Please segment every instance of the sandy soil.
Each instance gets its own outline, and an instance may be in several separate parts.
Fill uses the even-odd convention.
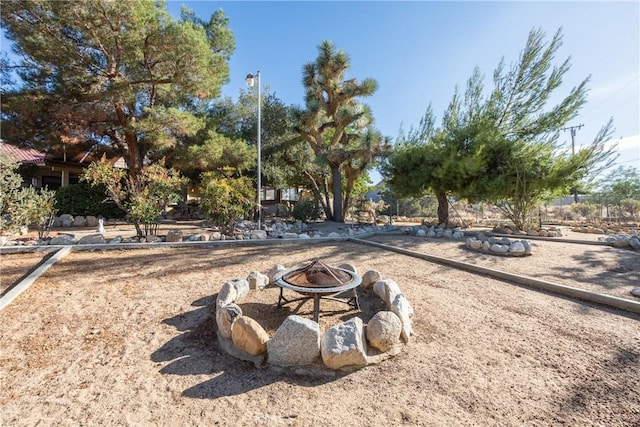
[[[294,425],[298,426],[373,425],[566,425],[635,426],[640,418],[640,316],[575,301],[355,243],[353,242],[278,245],[271,247],[156,249],[72,253],[52,267],[31,288],[0,313],[0,425]],[[413,338],[400,356],[352,373],[312,376],[255,368],[253,364],[230,358],[217,344],[210,307],[222,282],[257,270],[265,272],[275,264],[290,266],[318,257],[333,265],[349,261],[362,272],[372,268],[397,281],[415,309]],[[408,236],[387,236],[374,239],[400,246],[623,296],[628,288],[638,284],[639,254],[607,247],[536,241],[534,256],[523,258],[490,257],[461,248],[459,243],[419,239]],[[275,310],[277,291],[272,288],[252,295],[240,306],[270,331],[290,312],[310,317],[311,303]],[[372,297],[362,293],[363,312],[345,311],[343,306],[322,305],[321,328],[357,314],[366,321],[375,307]]]

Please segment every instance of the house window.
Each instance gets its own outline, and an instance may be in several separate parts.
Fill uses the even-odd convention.
[[[267,188],[263,188],[263,200],[268,201],[274,201],[276,197],[276,192],[274,188],[265,187]]]

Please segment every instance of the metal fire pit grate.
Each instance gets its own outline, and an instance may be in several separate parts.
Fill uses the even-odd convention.
[[[278,308],[286,304],[298,301],[304,301],[314,298],[314,322],[319,320],[319,305],[320,299],[327,299],[342,302],[360,310],[356,289],[361,284],[361,277],[355,273],[348,270],[330,266],[319,260],[315,260],[304,266],[283,271],[275,276],[274,282],[280,289]],[[292,299],[285,299],[283,292],[285,288],[300,293],[303,297]],[[340,298],[335,295],[352,291],[350,296]]]

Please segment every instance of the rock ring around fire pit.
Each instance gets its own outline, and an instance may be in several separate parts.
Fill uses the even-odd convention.
[[[327,271],[324,265],[311,263],[307,268],[286,269],[280,265],[273,268],[268,276],[259,272],[250,272],[248,279],[236,279],[226,282],[218,293],[214,309],[217,328],[217,336],[220,347],[233,357],[253,362],[258,367],[294,368],[297,373],[312,373],[329,369],[351,370],[378,363],[399,353],[411,337],[413,309],[395,281],[383,278],[379,271],[371,270],[360,276],[354,271],[332,267]],[[313,315],[319,313],[319,300],[350,290],[355,294],[356,288],[361,289],[361,296],[381,299],[385,307],[374,309],[375,313],[366,324],[357,316],[322,331],[319,322],[294,314],[287,316],[271,337],[257,321],[244,314],[241,306],[236,304],[255,292],[263,291],[268,283],[274,284],[275,276],[279,279],[285,278],[288,285],[297,288],[283,287],[279,289],[290,289],[303,295],[299,300],[313,298],[318,308]],[[299,284],[311,278],[312,283],[326,285],[317,292]],[[357,309],[357,301],[350,298],[341,300]],[[330,286],[332,281],[337,279],[343,286]],[[293,300],[282,301],[278,304],[287,304]],[[301,269],[305,278],[299,276]]]
[[[320,260],[315,260],[305,266],[286,270],[276,274],[273,281],[275,285],[279,287],[280,291],[277,307],[280,308],[284,305],[313,298],[314,302],[313,320],[318,323],[320,310],[320,300],[325,299],[342,302],[360,311],[356,288],[362,283],[362,278],[356,273],[343,268],[329,266]],[[284,289],[292,290],[304,296],[298,298],[288,299],[284,297]],[[352,290],[351,295],[345,298],[340,298],[336,296],[342,294]]]

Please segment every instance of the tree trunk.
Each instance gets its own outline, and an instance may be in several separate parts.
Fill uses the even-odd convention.
[[[437,192],[436,195],[438,203],[438,207],[437,211],[438,215],[438,220],[439,224],[443,224],[448,225],[448,219],[449,215],[448,206],[448,198],[446,192]]]
[[[340,223],[344,222],[343,210],[342,209],[343,202],[342,197],[341,178],[341,171],[339,166],[335,165],[331,165],[332,178],[333,200],[333,220]]]

